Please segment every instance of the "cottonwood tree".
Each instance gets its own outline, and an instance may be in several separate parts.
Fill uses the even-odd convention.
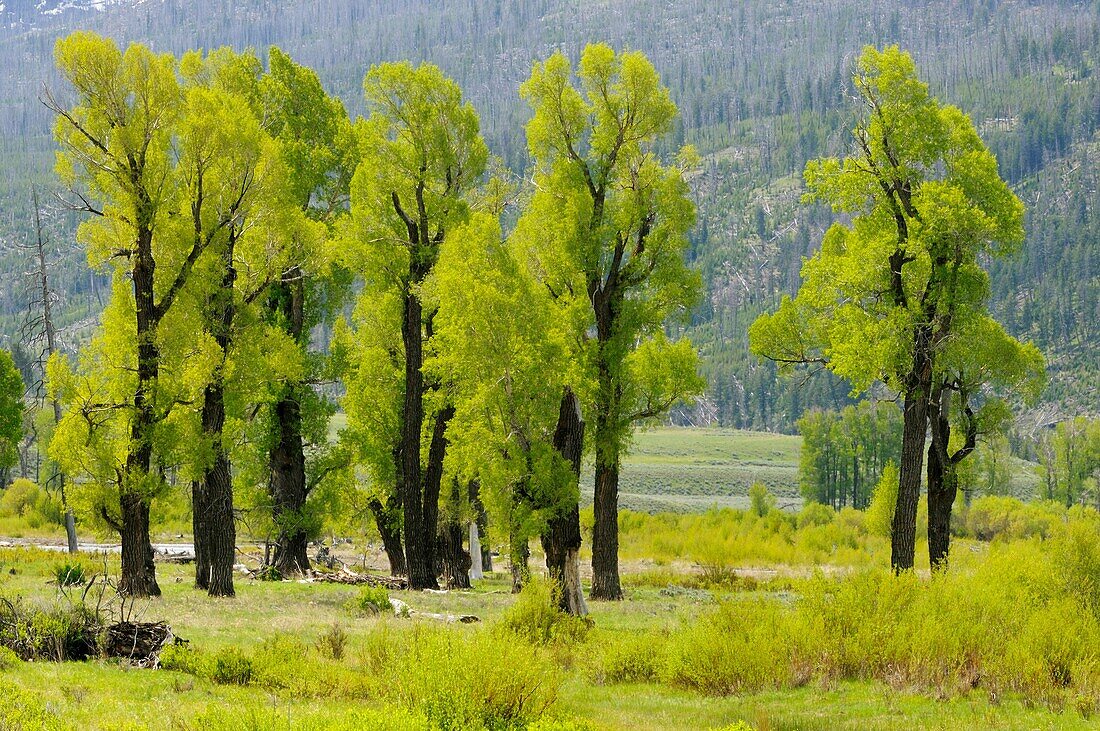
[[[578,428],[575,443],[563,444],[558,434],[577,413],[574,407],[562,422],[560,402],[578,373],[567,343],[567,330],[558,319],[548,291],[527,272],[515,249],[505,244],[498,221],[489,213],[480,213],[446,240],[432,280],[438,303],[435,340],[437,353],[431,366],[448,388],[456,410],[449,426],[448,472],[479,484],[479,493],[508,530],[514,593],[525,583],[529,540],[537,533],[547,536],[549,526],[572,518],[577,541],[547,540],[547,570],[559,586],[562,607],[575,614],[587,613],[580,584],[577,552],[580,546],[578,473],[584,428]]]
[[[308,499],[343,467],[341,455],[328,448],[328,427],[334,406],[315,388],[318,381],[331,376],[329,360],[311,346],[311,333],[316,326],[330,320],[345,302],[348,278],[338,267],[329,245],[348,206],[350,180],[358,160],[357,138],[342,102],[326,93],[314,71],[297,63],[275,46],[269,50],[269,68],[260,81],[259,101],[264,129],[278,141],[281,155],[288,172],[290,196],[301,212],[324,228],[315,230],[313,237],[294,236],[291,259],[263,299],[267,319],[298,345],[302,367],[298,377],[274,380],[256,423],[262,432],[258,440],[266,449],[264,469],[275,535],[271,565],[281,576],[293,575],[309,568],[307,545],[320,520]]]
[[[433,349],[435,308],[426,302],[425,289],[448,233],[469,219],[469,198],[485,169],[488,153],[480,134],[477,114],[456,85],[433,66],[398,63],[373,66],[363,82],[370,116],[360,129],[361,159],[351,186],[351,221],[347,231],[345,262],[365,283],[353,316],[353,328],[345,338],[354,368],[346,375],[348,434],[377,486],[393,486],[401,508],[405,555],[411,589],[437,588],[435,565],[439,500],[447,444],[446,428],[455,411],[436,379],[425,377],[425,355]]]
[[[186,85],[177,136],[180,207],[191,215],[172,220],[171,231],[202,249],[186,291],[199,323],[188,371],[199,423],[189,460],[193,468],[193,514],[197,586],[216,596],[232,596],[235,552],[234,491],[230,449],[241,430],[244,408],[258,400],[267,383],[300,376],[295,357],[296,344],[261,320],[258,302],[285,270],[298,241],[315,238],[289,191],[287,171],[277,142],[261,128],[255,105],[261,68],[253,54],[238,55],[226,48],[205,56],[193,51],[182,58],[180,68]]]
[[[180,331],[166,326],[173,317],[173,306],[205,244],[162,235],[177,183],[171,143],[182,100],[174,59],[133,43],[123,53],[114,42],[88,32],[78,32],[56,42],[55,54],[59,69],[76,94],[76,102],[68,109],[48,93],[46,103],[56,115],[55,135],[60,145],[58,173],[83,201],[83,210],[91,215],[77,231],[93,267],[113,266],[112,301],[104,315],[102,332],[81,358],[82,377],[65,377],[60,362],[53,369],[59,392],[69,407],[50,447],[51,455],[73,472],[91,471],[118,489],[117,518],[111,517],[105,504],[103,515],[120,531],[122,542],[121,591],[132,596],[159,595],[149,535],[149,501],[164,482],[152,468],[157,431],[176,403],[171,395],[160,392],[159,380],[166,337],[179,338]]]
[[[692,156],[687,150],[676,166],[664,165],[653,152],[657,141],[671,130],[676,108],[649,61],[639,52],[616,53],[606,45],[589,45],[583,53],[575,77],[569,60],[560,53],[537,65],[520,91],[535,112],[527,127],[528,148],[535,164],[535,191],[521,219],[518,234],[528,243],[538,276],[557,302],[561,319],[571,325],[590,386],[584,389],[595,454],[595,485],[592,598],[615,600],[622,597],[618,573],[618,479],[621,460],[635,422],[660,417],[676,402],[702,392],[694,351],[686,339],[673,344],[664,336],[663,327],[671,317],[684,314],[695,303],[699,280],[683,262],[694,211],[683,173]]]
[[[945,317],[949,300],[964,290],[951,284],[960,267],[969,268],[980,254],[1003,254],[1023,241],[1023,206],[999,176],[996,163],[964,113],[933,98],[917,75],[912,59],[895,46],[881,51],[868,46],[858,61],[854,82],[862,112],[854,131],[854,148],[848,158],[811,161],[805,169],[807,200],[829,203],[837,211],[852,215],[849,223],[835,223],[826,234],[820,251],[802,266],[803,283],[796,298],[784,298],[777,312],[760,317],[749,332],[752,351],[782,364],[817,363],[850,380],[855,391],[863,391],[878,379],[900,395],[904,407],[898,495],[892,533],[891,565],[898,571],[912,568],[915,550],[916,518],[931,400],[936,379],[936,356],[954,334],[951,317]]]

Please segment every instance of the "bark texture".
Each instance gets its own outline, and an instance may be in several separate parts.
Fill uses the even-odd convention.
[[[120,488],[120,501],[122,560],[119,590],[129,596],[159,596],[161,592],[157,583],[149,532],[149,508],[147,487],[152,463],[152,433],[157,420],[153,398],[159,371],[159,351],[157,345],[157,328],[161,316],[154,302],[154,285],[155,263],[152,250],[152,220],[139,223],[133,262],[132,279],[135,302],[138,382],[133,401],[133,414],[131,424],[131,443]],[[140,179],[140,171],[134,174]]]
[[[950,416],[951,390],[940,383],[930,402],[929,419],[931,427],[931,441],[928,452],[928,545],[930,565],[934,571],[947,569],[950,546],[950,530],[953,507],[958,491],[958,464],[975,450],[977,436],[977,424],[965,391],[959,392],[963,408],[963,422],[966,430],[964,444],[957,450],[950,452],[951,425]]]
[[[389,499],[384,503],[378,498],[370,500],[369,506],[380,534],[389,565],[391,576],[407,576],[407,570],[404,551],[402,546],[400,524],[401,517],[399,508],[391,503]]]
[[[588,611],[580,579],[579,561],[578,557],[582,539],[579,518],[579,504],[571,503],[568,507],[551,516],[541,537],[548,575],[559,586],[559,606],[564,611],[577,616],[586,615]],[[582,419],[579,400],[571,390],[566,388],[563,394],[559,410],[559,415],[554,435],[554,447],[570,466],[573,480],[578,481],[583,450],[584,423]]]
[[[272,447],[269,454],[269,491],[272,502],[272,514],[277,533],[275,538],[272,565],[283,576],[299,575],[311,569],[308,554],[308,536],[305,529],[303,516],[308,496],[300,398],[302,384],[287,383],[274,409],[275,433]],[[290,336],[300,344],[305,336],[305,290],[302,271],[295,266],[272,290],[269,306]]]

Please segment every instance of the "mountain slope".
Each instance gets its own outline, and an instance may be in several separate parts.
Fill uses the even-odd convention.
[[[560,48],[575,56],[586,42],[602,41],[647,52],[670,87],[682,114],[668,148],[691,141],[705,154],[705,167],[693,180],[700,215],[691,253],[708,289],[688,331],[703,352],[712,390],[699,408],[682,418],[758,428],[788,428],[806,406],[841,404],[847,400],[847,386],[823,375],[779,384],[773,369],[747,355],[745,329],[757,314],[797,287],[801,258],[812,252],[832,219],[829,211],[800,205],[800,172],[807,158],[843,152],[852,122],[848,83],[851,62],[863,44],[897,43],[911,51],[936,94],[970,113],[1000,160],[1002,171],[1029,205],[1028,242],[1018,259],[992,264],[992,306],[1015,334],[1032,338],[1049,354],[1053,384],[1032,422],[1047,422],[1064,413],[1100,412],[1097,372],[1100,215],[1095,205],[1100,94],[1095,58],[1100,44],[1100,5],[1066,2],[932,1],[923,4],[849,0],[719,3],[700,0],[608,0],[580,3],[563,0],[385,0],[369,3],[335,0],[307,3],[214,0],[4,1],[0,23],[0,238],[13,242],[28,236],[30,185],[52,186],[50,118],[37,99],[44,84],[58,89],[51,58],[53,38],[81,26],[176,53],[195,46],[280,47],[316,69],[355,114],[361,109],[361,77],[373,61],[405,59],[434,61],[458,81],[478,108],[489,144],[519,174],[527,163],[522,129],[528,112],[516,93],[534,61]],[[105,278],[87,273],[79,252],[64,244],[57,258],[67,345],[76,345],[100,305]],[[0,254],[0,336],[15,336],[23,308],[20,254],[10,250]],[[52,224],[58,244],[69,240],[76,221],[59,213]]]

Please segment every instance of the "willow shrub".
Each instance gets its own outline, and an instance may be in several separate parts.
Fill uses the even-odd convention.
[[[194,674],[217,683],[233,683],[257,687],[299,698],[379,701],[406,710],[415,718],[424,717],[436,729],[522,728],[538,720],[555,704],[561,673],[545,650],[517,640],[514,635],[489,629],[459,630],[454,627],[417,625],[397,631],[384,623],[357,643],[349,641],[348,656],[343,662],[328,657],[300,639],[279,634],[248,653],[229,647],[210,655],[199,649],[169,648],[161,658],[162,668]]]
[[[1087,714],[1100,705],[1100,534],[1094,514],[1081,512],[1055,531],[1053,539],[997,543],[977,553],[962,547],[954,553],[950,570],[927,579],[911,573],[896,577],[885,570],[865,570],[840,578],[815,577],[797,584],[795,596],[784,598],[758,593],[736,596],[666,635],[658,633],[619,639],[601,636],[606,644],[595,653],[586,673],[597,682],[656,681],[714,696],[844,680],[874,680],[943,697],[978,689],[995,694],[1017,693],[1027,700],[1060,707],[1068,703]]]

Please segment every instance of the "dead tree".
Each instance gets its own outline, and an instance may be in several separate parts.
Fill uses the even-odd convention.
[[[46,251],[49,241],[42,222],[42,212],[37,190],[33,190],[33,195],[36,235],[34,242],[21,246],[29,255],[33,268],[24,273],[28,286],[29,300],[25,319],[21,329],[21,340],[35,358],[35,380],[27,386],[38,409],[47,401],[44,382],[45,362],[58,351],[59,347],[52,308],[57,298],[56,293],[51,289]],[[57,488],[62,504],[69,552],[74,554],[78,549],[74,515],[67,499],[65,478],[56,465],[50,462],[49,474],[46,481],[46,488]],[[61,420],[61,404],[56,398],[50,398],[54,427]],[[37,449],[41,452],[42,446],[40,441]]]

